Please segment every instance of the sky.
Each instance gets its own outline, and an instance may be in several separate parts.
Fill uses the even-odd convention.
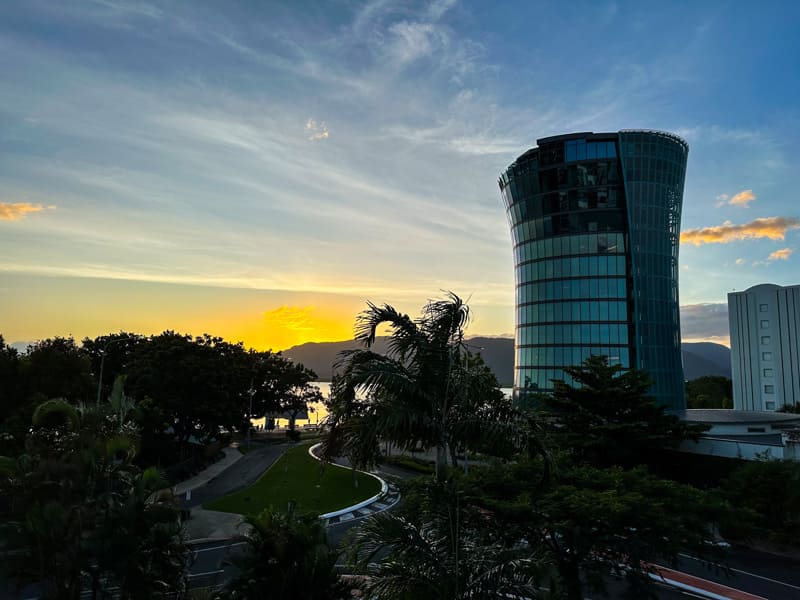
[[[0,3],[0,332],[8,343],[58,336],[93,337],[114,331],[211,333],[261,349],[284,349],[301,342],[351,339],[354,319],[370,299],[415,315],[426,301],[449,289],[471,302],[471,335],[510,335],[514,329],[514,280],[510,233],[497,186],[498,174],[539,138],[572,131],[667,130],[683,136],[690,145],[682,224],[680,293],[683,340],[728,342],[726,293],[761,283],[797,284],[800,231],[794,150],[800,137],[800,5],[792,2],[501,2],[328,0],[324,2],[72,1],[27,0],[23,3]]]

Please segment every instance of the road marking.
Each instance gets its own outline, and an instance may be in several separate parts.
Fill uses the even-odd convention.
[[[235,546],[244,545],[248,542],[237,542],[231,544],[206,548],[198,549],[193,551],[196,555],[202,552],[206,552],[214,550],[225,549],[231,548]]]
[[[800,590],[800,587],[789,583],[745,571],[731,567],[725,567],[721,564],[720,566],[734,572],[749,576],[797,590]],[[699,558],[684,554],[679,554],[679,556],[699,562],[703,562]]]
[[[215,570],[217,571],[213,571],[198,573],[192,573],[188,574],[187,578],[194,578],[211,575],[217,575],[225,572],[223,571],[225,570]]]

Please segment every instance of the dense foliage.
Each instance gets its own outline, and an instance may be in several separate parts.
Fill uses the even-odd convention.
[[[79,347],[72,338],[54,338],[35,343],[23,355],[0,341],[0,452],[15,456],[24,452],[24,441],[34,408],[42,402],[56,397],[63,398],[72,406],[95,404],[109,397],[112,382],[125,375],[125,391],[136,403],[130,418],[136,423],[141,440],[141,451],[137,458],[138,464],[170,465],[195,456],[224,432],[244,428],[249,417],[287,416],[291,421],[311,403],[321,399],[318,389],[311,385],[316,374],[277,353],[253,351],[210,335],[195,337],[168,331],[149,337],[123,332],[83,340]]]
[[[729,378],[722,376],[703,376],[686,383],[686,393],[687,407],[690,409],[733,409],[733,395],[732,382]]]
[[[166,482],[155,469],[140,470],[133,462],[139,444],[138,429],[128,418],[126,403],[118,397],[115,403],[77,407],[62,399],[49,400],[36,407],[25,443],[25,452],[16,458],[0,457],[0,491],[8,503],[2,513],[3,545],[1,563],[7,575],[12,576],[18,585],[34,583],[41,587],[44,598],[77,599],[86,588],[96,593],[102,588],[118,586],[122,598],[151,598],[183,589],[187,555],[183,543],[178,511]]]
[[[601,467],[620,465],[628,467],[644,463],[654,449],[675,447],[683,440],[698,436],[706,427],[681,422],[676,416],[670,415],[647,394],[652,383],[646,372],[636,369],[625,370],[620,365],[609,365],[605,357],[592,355],[582,365],[566,368],[565,372],[575,381],[574,386],[558,379],[554,381],[554,392],[539,396],[539,414],[546,426],[553,443],[571,454],[575,461]]]
[[[367,597],[386,598],[538,597],[546,587],[551,597],[581,599],[585,588],[602,591],[612,574],[624,578],[631,598],[650,595],[653,562],[672,563],[683,550],[706,556],[715,547],[707,543],[726,510],[725,502],[703,491],[654,476],[643,466],[657,449],[672,448],[703,431],[668,414],[647,395],[651,384],[646,372],[609,365],[604,357],[593,357],[567,372],[574,384],[557,381],[552,395],[538,394],[529,407],[514,408],[498,392],[496,380],[464,346],[464,328],[469,312],[458,297],[451,294],[444,300],[430,302],[416,321],[388,306],[370,305],[357,321],[357,336],[368,348],[344,355],[342,378],[335,383],[331,402],[332,428],[326,439],[328,453],[345,453],[355,464],[370,465],[379,460],[379,445],[387,440],[404,449],[436,451],[435,477],[404,486],[401,513],[373,517],[355,532],[350,543],[352,566],[362,575]],[[369,351],[378,326],[387,324],[391,330],[388,357]],[[462,476],[457,469],[457,451],[479,452],[483,465]]]
[[[326,531],[320,520],[315,515],[297,516],[291,508],[287,511],[265,510],[258,515],[245,517],[246,531],[244,538],[246,549],[244,555],[233,562],[238,569],[238,574],[217,598],[221,599],[253,599],[269,597],[284,600],[336,600],[350,597],[348,588],[340,579],[335,569],[338,554],[327,544]]]
[[[800,534],[800,462],[789,460],[778,460],[765,457],[761,460],[747,462],[734,471],[723,484],[722,488],[725,495],[731,502],[736,504],[741,512],[751,514],[753,523],[739,519],[727,523],[726,530],[730,535],[741,538],[756,534],[763,539],[784,544],[797,545]],[[752,525],[756,526],[758,530],[753,530]]]

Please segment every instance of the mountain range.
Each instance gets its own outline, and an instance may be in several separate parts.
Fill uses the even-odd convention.
[[[682,343],[682,350],[685,378],[689,380],[708,375],[719,375],[731,378],[730,349],[722,345],[708,342]],[[330,381],[333,366],[338,360],[340,351],[361,348],[357,342],[351,340],[338,342],[308,343],[292,347],[284,351],[283,355],[315,371],[319,381]],[[474,337],[466,341],[469,349],[474,353],[479,353],[495,374],[503,387],[511,387],[513,383],[514,353],[514,340],[510,338]],[[387,337],[378,337],[371,349],[382,354],[387,352]]]

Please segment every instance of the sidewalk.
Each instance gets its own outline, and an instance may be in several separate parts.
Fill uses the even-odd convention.
[[[187,492],[205,485],[243,457],[243,454],[237,449],[229,446],[222,449],[225,457],[206,468],[191,478],[175,485],[172,492],[177,496],[184,496]]]

